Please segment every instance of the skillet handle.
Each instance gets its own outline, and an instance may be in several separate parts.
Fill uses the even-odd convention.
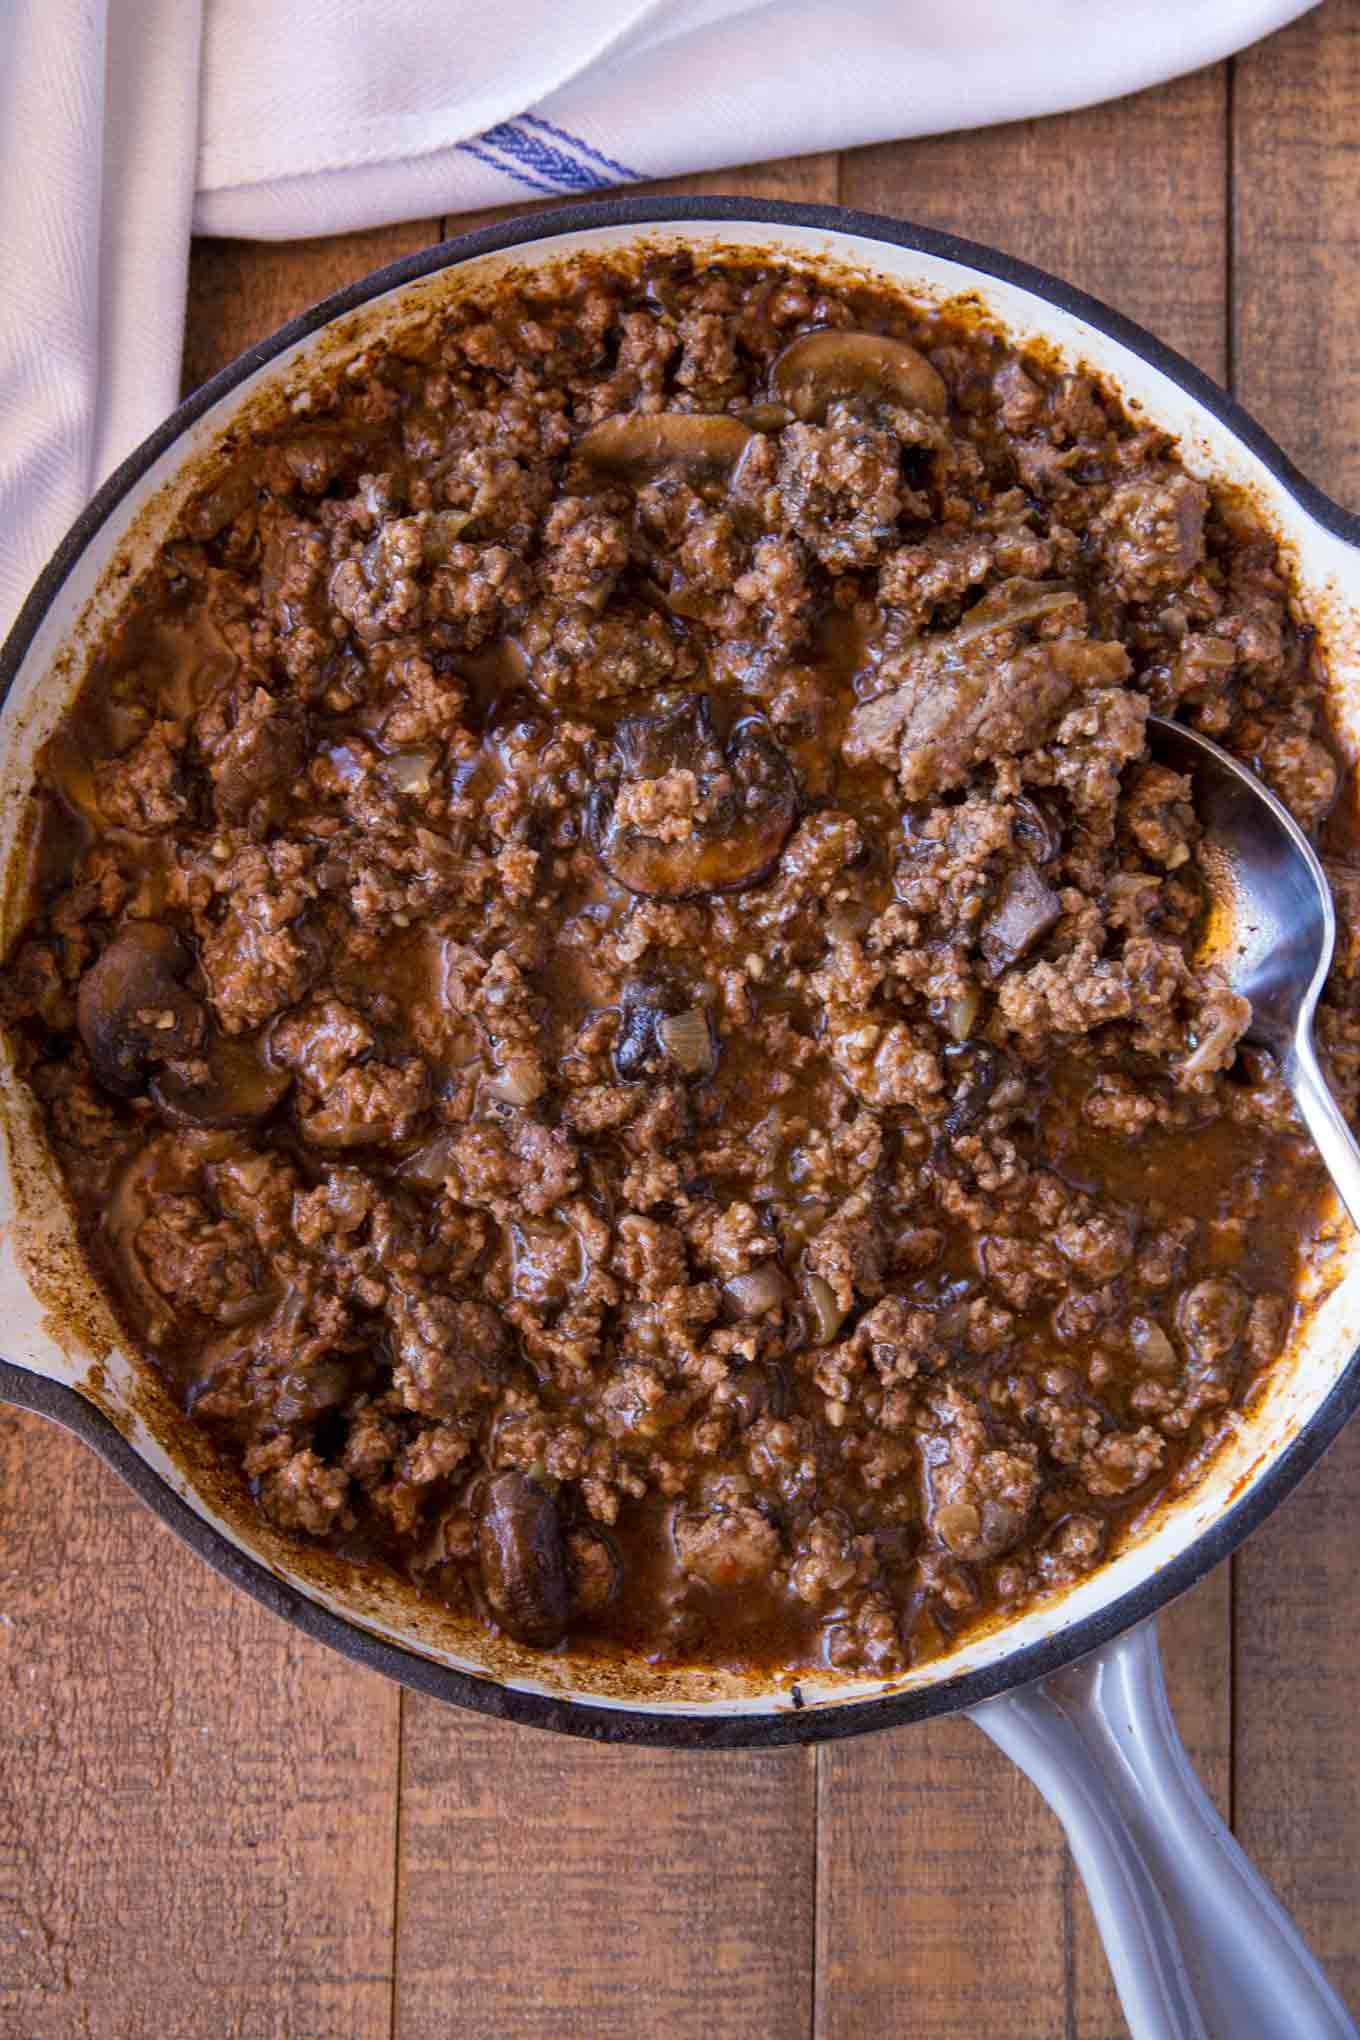
[[[1061,1820],[1087,1888],[1133,2040],[1356,2040],[1357,2027],[1290,1920],[1222,1822],[1191,1768],[1167,1700],[1153,1622],[1145,1622],[1065,1671],[970,1710],[973,1720],[1024,1770]]]

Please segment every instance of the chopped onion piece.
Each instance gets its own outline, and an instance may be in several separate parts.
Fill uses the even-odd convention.
[[[934,1510],[933,1526],[940,1539],[951,1551],[964,1552],[977,1543],[982,1529],[980,1513],[975,1505],[963,1502],[943,1503]]]
[[[421,1189],[436,1191],[442,1189],[447,1179],[456,1174],[454,1159],[454,1135],[445,1133],[437,1135],[425,1146],[413,1153],[401,1167],[399,1173],[402,1180]]]
[[[1040,619],[1074,603],[1078,599],[1075,590],[1069,586],[1015,577],[1000,584],[969,609],[947,639],[948,650],[955,655],[977,638]]]
[[[1130,1343],[1141,1364],[1156,1373],[1170,1373],[1178,1366],[1176,1352],[1166,1332],[1156,1321],[1140,1316],[1132,1319],[1128,1327]]]
[[[970,1039],[974,1033],[981,1006],[981,994],[978,987],[970,986],[967,990],[945,1001],[942,1016],[944,1026],[953,1039],[960,1043]]]
[[[814,1273],[806,1277],[805,1288],[807,1300],[813,1315],[816,1346],[825,1346],[835,1340],[847,1314],[841,1307],[829,1283],[822,1277]]]
[[[713,1045],[707,1012],[703,1007],[688,1009],[680,1014],[664,1016],[656,1022],[656,1034],[666,1056],[678,1069],[687,1074],[707,1073],[713,1066]]]
[[[777,1263],[772,1260],[729,1279],[724,1285],[724,1296],[735,1314],[742,1318],[758,1318],[781,1308],[791,1294],[790,1284]]]
[[[534,1062],[525,1057],[508,1062],[490,1081],[486,1087],[489,1094],[513,1106],[526,1106],[541,1096],[546,1087],[546,1081],[541,1071]]]
[[[1205,1011],[1213,1013],[1208,1026],[1179,1069],[1182,1078],[1192,1078],[1227,1067],[1232,1061],[1236,1045],[1251,1022],[1251,1009],[1248,1001],[1239,995],[1224,993],[1206,1004]]]
[[[428,790],[432,775],[437,766],[439,754],[431,749],[396,752],[386,759],[383,769],[387,777],[403,792],[422,794]]]

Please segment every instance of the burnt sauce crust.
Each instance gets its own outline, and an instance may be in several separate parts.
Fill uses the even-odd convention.
[[[796,269],[658,255],[446,308],[341,369],[292,423],[236,449],[167,543],[42,761],[30,915],[6,971],[4,1008],[99,1268],[137,1342],[278,1527],[399,1568],[428,1593],[536,1647],[633,1648],[661,1661],[895,1672],[1087,1572],[1214,1448],[1226,1415],[1283,1349],[1323,1185],[1269,1059],[1241,1045],[1246,1008],[1192,961],[1203,901],[1188,784],[1147,759],[1146,712],[1178,713],[1252,762],[1324,844],[1346,922],[1358,886],[1316,652],[1267,532],[1087,375],[1060,373],[981,326]],[[1340,1091],[1354,1108],[1360,1064],[1348,933],[1321,1025]]]

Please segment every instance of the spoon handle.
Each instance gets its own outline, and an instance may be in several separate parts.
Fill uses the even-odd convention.
[[[1335,1186],[1356,1227],[1360,1230],[1360,1147],[1336,1102],[1319,1065],[1310,1027],[1301,1024],[1283,1061],[1282,1072],[1303,1120],[1318,1149]]]

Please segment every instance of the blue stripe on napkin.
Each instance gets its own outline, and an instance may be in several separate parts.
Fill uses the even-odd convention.
[[[561,191],[576,192],[603,189],[621,181],[641,181],[642,174],[603,154],[587,142],[535,116],[526,114],[521,120],[501,122],[459,147],[523,186],[551,196]],[[566,143],[567,149],[556,146],[556,142]]]
[[[532,114],[526,114],[521,118],[524,124],[538,128],[573,147],[599,164],[616,172],[620,179],[626,181],[643,181],[644,173],[630,168],[597,150],[582,139]]]

